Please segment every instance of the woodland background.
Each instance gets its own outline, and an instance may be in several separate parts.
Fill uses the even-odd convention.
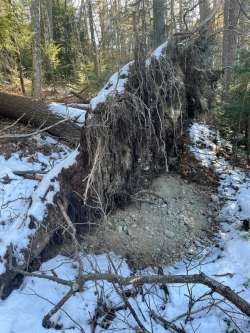
[[[250,71],[249,31],[250,25],[249,0],[232,0],[216,1],[203,0],[197,1],[173,0],[76,0],[0,0],[0,90],[33,96],[37,98],[66,101],[72,90],[78,93],[83,100],[89,100],[103,85],[109,76],[123,65],[133,59],[145,59],[150,51],[175,35],[191,35],[199,30],[205,47],[209,46],[207,53],[207,68],[218,71],[221,79],[216,90],[216,101],[213,107],[213,116],[229,136],[236,141],[250,146],[250,118],[249,114],[250,92],[249,82]]]

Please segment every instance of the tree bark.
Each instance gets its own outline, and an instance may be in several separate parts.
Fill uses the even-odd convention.
[[[247,134],[247,147],[248,155],[248,159],[250,162],[250,110],[248,113],[248,119]]]
[[[211,10],[209,4],[207,0],[203,0],[199,2],[199,7],[200,17],[200,21],[203,22],[209,15]]]
[[[41,19],[40,0],[32,0],[31,7],[32,29],[33,27],[33,44],[32,48],[33,62],[33,68],[32,89],[32,93],[33,97],[38,98],[42,97],[41,96],[42,83],[41,85],[42,78],[41,59]]]
[[[207,47],[204,56],[206,59],[206,61],[210,60],[209,66],[210,65],[211,67],[211,63],[212,59],[211,55],[212,49],[211,51],[212,45],[212,38],[214,38],[212,33],[213,29],[212,20],[207,20],[210,16],[212,11],[208,0],[201,0],[199,3],[200,24],[201,26],[200,33],[202,37],[202,45],[210,45],[210,47]],[[206,22],[205,24],[203,23]]]
[[[53,5],[53,1],[51,0],[42,0],[44,21],[44,35],[46,44],[51,44],[53,41],[53,13],[52,9]]]
[[[176,26],[175,13],[175,5],[174,0],[171,0],[170,3],[170,12],[171,20],[170,29],[171,37],[176,30]]]
[[[22,93],[25,97],[26,94],[24,82],[23,73],[22,63],[21,60],[20,51],[16,43],[15,44],[16,48],[15,53],[16,60],[18,73],[19,75],[20,85]],[[16,41],[13,38],[14,42]]]
[[[224,28],[223,43],[223,47],[222,62],[224,70],[224,81],[225,93],[227,94],[232,75],[233,65],[236,53],[238,37],[237,28],[240,10],[240,2],[237,0],[224,0]]]
[[[165,36],[165,19],[164,10],[165,12],[164,0],[154,0],[153,3],[153,26],[154,34],[153,32],[154,45],[155,49],[157,47],[164,42]]]
[[[91,36],[92,50],[93,50],[94,66],[95,72],[97,77],[99,77],[99,67],[98,60],[97,47],[95,38],[94,23],[93,10],[91,0],[89,0],[88,3],[88,9],[89,23]]]
[[[183,24],[183,1],[181,0],[179,0],[179,30],[181,33],[184,29]]]
[[[21,117],[20,121],[27,124],[28,123],[32,125],[37,128],[43,127],[47,127],[57,123],[64,118],[54,115],[49,109],[47,104],[41,101],[39,101],[26,97],[14,95],[10,95],[2,92],[0,92],[0,115],[15,120],[19,119]],[[75,142],[79,140],[81,128],[71,122],[59,124],[51,128],[48,132],[55,136],[63,138],[70,142]]]

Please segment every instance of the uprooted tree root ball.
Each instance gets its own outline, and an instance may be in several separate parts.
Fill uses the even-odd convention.
[[[168,43],[165,53],[160,58],[152,57],[144,61],[135,60],[130,66],[124,92],[120,94],[110,94],[104,103],[98,104],[96,108],[89,113],[86,123],[82,130],[80,150],[78,165],[65,174],[66,187],[68,191],[75,191],[81,199],[88,221],[104,215],[115,207],[120,207],[128,203],[132,194],[146,186],[151,179],[162,171],[168,170],[179,155],[181,147],[180,141],[185,125],[189,119],[201,112],[206,112],[211,102],[211,85],[216,76],[206,68],[202,55],[205,50],[201,48],[199,39],[185,39],[177,37]],[[104,88],[109,90],[109,84]]]

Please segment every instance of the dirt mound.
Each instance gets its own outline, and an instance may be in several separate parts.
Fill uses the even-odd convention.
[[[118,254],[129,259],[130,264],[137,268],[145,267],[151,265],[160,265],[172,263],[195,250],[196,242],[208,242],[207,233],[213,229],[213,221],[212,216],[216,215],[216,208],[211,202],[209,189],[200,187],[193,183],[189,183],[176,174],[165,174],[155,179],[150,187],[148,191],[141,192],[133,197],[133,202],[125,209],[119,209],[114,213],[106,218],[106,223],[102,224],[94,234],[84,239],[84,244],[95,251],[113,251]]]

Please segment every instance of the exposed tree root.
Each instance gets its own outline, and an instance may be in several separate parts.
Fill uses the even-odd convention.
[[[187,39],[179,41],[177,37],[169,42],[166,51],[159,60],[153,57],[149,61],[137,60],[130,65],[124,93],[113,94],[108,97],[105,103],[98,104],[96,108],[90,112],[85,125],[82,129],[80,151],[77,167],[65,172],[65,192],[76,191],[84,198],[83,202],[88,218],[92,223],[101,214],[105,214],[116,207],[122,207],[127,204],[135,193],[146,187],[151,179],[161,172],[169,169],[170,160],[180,155],[181,138],[186,121],[193,117],[197,113],[206,111],[209,107],[212,95],[210,85],[214,78],[208,75],[203,55],[205,51],[201,48],[199,39]]]

